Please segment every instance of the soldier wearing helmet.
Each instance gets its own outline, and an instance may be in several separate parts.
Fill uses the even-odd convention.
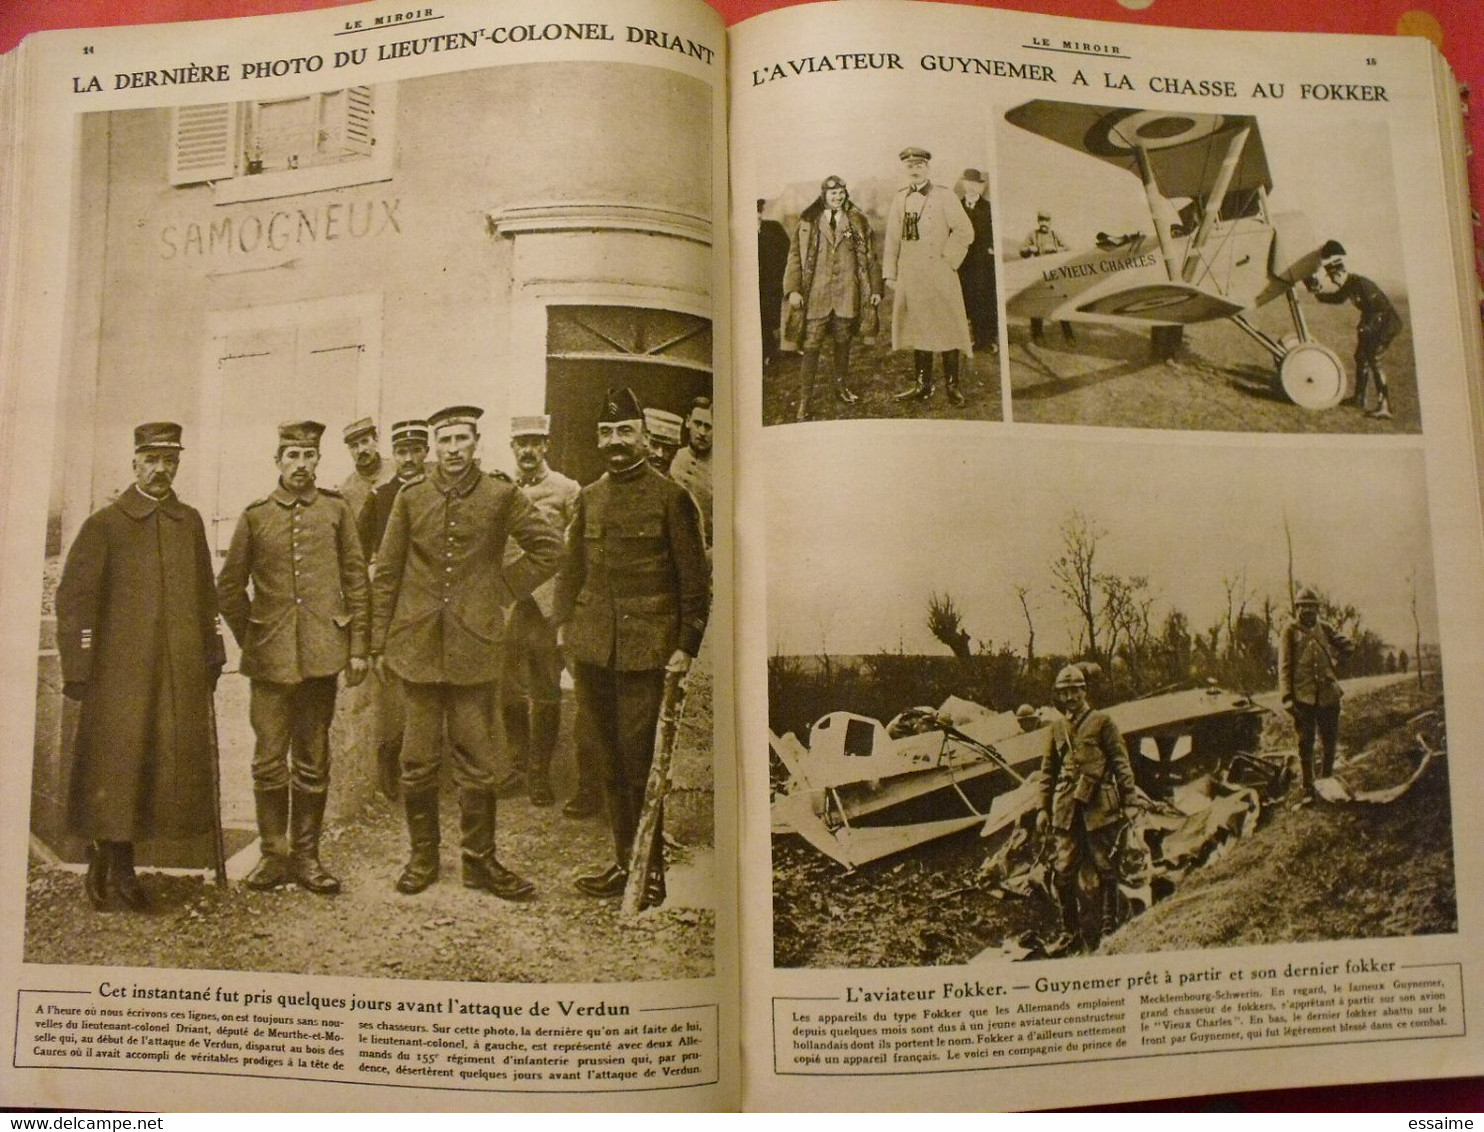
[[[1315,777],[1330,777],[1335,758],[1342,691],[1338,679],[1338,662],[1349,650],[1349,641],[1319,619],[1319,597],[1313,589],[1305,587],[1295,598],[1295,619],[1281,633],[1279,653],[1279,687],[1284,708],[1289,712],[1298,734],[1299,757],[1306,800],[1313,797]],[[1316,732],[1322,748],[1322,761],[1315,776],[1314,754]]]
[[[1118,923],[1118,887],[1114,855],[1121,826],[1135,806],[1136,789],[1128,754],[1122,737],[1109,715],[1090,706],[1085,671],[1076,664],[1063,667],[1054,684],[1054,699],[1061,716],[1052,723],[1049,746],[1042,763],[1041,804],[1037,827],[1048,829],[1053,840],[1053,878],[1061,911],[1062,933],[1046,947],[1048,955],[1064,955],[1078,950],[1081,939],[1078,875],[1084,860],[1093,866],[1101,880],[1101,937],[1110,934]]]

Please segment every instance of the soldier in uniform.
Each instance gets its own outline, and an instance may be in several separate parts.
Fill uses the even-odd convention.
[[[1022,259],[1056,254],[1070,250],[1052,227],[1052,217],[1049,212],[1041,211],[1037,213],[1037,225],[1020,245],[1019,254]],[[1039,344],[1044,342],[1044,319],[1033,318],[1029,321],[1032,341]],[[1070,321],[1064,320],[1060,322],[1063,336],[1068,343],[1075,343],[1075,331]]]
[[[343,438],[354,462],[354,469],[338,489],[350,506],[353,515],[358,518],[374,490],[392,479],[394,468],[380,454],[378,446],[379,436],[374,421],[367,416],[344,427]]]
[[[683,420],[678,414],[665,410],[651,407],[644,409],[644,420],[648,460],[661,475],[667,475],[671,462],[681,446]]]
[[[1346,249],[1338,241],[1328,240],[1320,250],[1323,278],[1316,274],[1305,282],[1318,301],[1328,304],[1354,306],[1358,314],[1356,345],[1354,354],[1355,386],[1353,396],[1346,402],[1364,411],[1366,407],[1366,390],[1369,379],[1374,381],[1378,399],[1376,407],[1365,414],[1369,417],[1388,420],[1392,418],[1388,384],[1380,368],[1379,359],[1403,329],[1403,323],[1394,306],[1377,284],[1366,277],[1349,271],[1345,261]]]
[[[1295,601],[1296,620],[1285,627],[1280,638],[1279,659],[1279,688],[1283,705],[1292,718],[1297,731],[1302,778],[1306,800],[1313,797],[1315,777],[1328,777],[1332,774],[1336,751],[1342,692],[1338,679],[1338,660],[1348,649],[1348,641],[1319,619],[1319,598],[1313,589],[1306,588],[1300,591]],[[1316,731],[1322,747],[1322,762],[1316,775],[1314,752]]]
[[[135,428],[134,483],[84,522],[69,552],[55,600],[64,695],[81,704],[69,782],[68,827],[90,843],[84,890],[94,908],[146,910],[149,902],[134,872],[134,842],[154,837],[190,837],[212,830],[215,806],[210,701],[224,662],[223,645],[216,631],[217,604],[203,522],[198,512],[180,502],[172,490],[182,448],[180,425],[158,421]]]
[[[1084,670],[1071,664],[1059,672],[1054,685],[1054,699],[1061,715],[1052,725],[1049,744],[1041,766],[1041,793],[1038,829],[1050,830],[1053,846],[1053,877],[1062,917],[1062,934],[1047,947],[1047,955],[1063,955],[1077,950],[1081,941],[1078,874],[1085,859],[1101,877],[1101,936],[1116,930],[1118,913],[1118,887],[1114,857],[1121,826],[1135,811],[1136,788],[1126,747],[1116,725],[1107,714],[1090,707]]]
[[[483,473],[476,462],[480,408],[456,405],[429,416],[438,462],[429,476],[398,491],[377,557],[373,588],[372,653],[402,681],[408,715],[401,755],[401,783],[411,846],[410,858],[395,886],[408,896],[425,890],[439,875],[438,775],[441,737],[446,723],[461,808],[462,883],[512,901],[532,898],[534,885],[502,866],[495,855],[496,773],[502,742],[488,715],[499,673],[505,606],[521,600],[555,572],[561,553],[561,536],[503,473]],[[506,540],[513,539],[524,554],[505,562]]]
[[[702,396],[694,399],[686,424],[688,444],[676,453],[669,467],[669,477],[689,491],[701,511],[704,533],[709,547],[713,542],[713,507],[712,462],[713,424],[712,403],[709,397]]]
[[[567,555],[557,581],[554,621],[561,625],[576,684],[578,743],[601,752],[615,857],[613,866],[578,879],[578,890],[595,898],[621,895],[627,881],[631,852],[643,803],[667,671],[685,673],[700,646],[709,614],[709,578],[699,514],[690,493],[654,471],[646,462],[642,411],[631,389],[608,393],[598,424],[598,448],[608,467],[603,477],[582,490],[567,536]],[[665,891],[662,859],[631,862],[645,872],[643,907],[664,903]]]
[[[550,765],[560,726],[562,660],[551,615],[555,583],[548,580],[513,605],[507,624],[501,694],[506,743],[515,766],[524,770],[531,803],[542,808],[554,802],[550,781]],[[564,534],[574,515],[580,484],[549,467],[550,416],[513,416],[511,423],[511,446],[517,468],[519,489],[553,529]],[[597,811],[598,782],[592,759],[579,750],[577,790],[563,812],[582,817]]]
[[[256,738],[252,772],[263,857],[245,881],[251,889],[267,890],[292,881],[317,894],[336,894],[341,884],[319,861],[319,842],[330,776],[328,730],[334,713],[338,674],[345,670],[347,687],[359,684],[366,676],[369,612],[366,568],[349,503],[337,492],[315,487],[324,424],[305,420],[278,426],[278,485],[272,493],[248,506],[239,520],[217,582],[222,615],[242,649],[241,672],[251,679],[250,719]]]
[[[395,497],[404,485],[421,480],[424,476],[429,446],[428,422],[421,420],[404,420],[392,425],[392,447],[396,476],[375,489],[358,517],[358,531],[364,553],[374,574],[374,557],[382,539]],[[399,793],[399,754],[405,720],[405,708],[394,675],[384,670],[376,674],[377,770],[379,788],[388,799],[396,799]]]

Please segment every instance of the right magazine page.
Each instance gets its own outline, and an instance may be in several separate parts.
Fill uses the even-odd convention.
[[[1430,45],[1418,40],[1183,32],[930,5],[871,3],[798,7],[739,24],[731,41],[739,614],[737,668],[743,807],[744,1084],[749,1108],[1050,1107],[1233,1090],[1479,1073],[1479,846],[1466,821],[1477,806],[1484,579],[1477,469],[1479,352],[1459,165],[1456,89]]]

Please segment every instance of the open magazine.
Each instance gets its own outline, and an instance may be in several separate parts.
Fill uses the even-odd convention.
[[[42,34],[7,59],[0,607],[9,707],[3,848],[4,1094],[12,1104],[153,1108],[518,1108],[1043,1107],[1229,1090],[1479,1073],[1478,839],[1468,837],[1483,632],[1478,341],[1456,90],[1442,59],[1422,40],[1180,33],[924,4],[805,5],[724,28],[701,2],[381,5],[207,24]]]

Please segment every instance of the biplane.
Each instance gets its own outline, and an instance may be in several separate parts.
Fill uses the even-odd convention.
[[[1339,355],[1310,336],[1295,288],[1319,269],[1319,245],[1309,220],[1299,212],[1271,212],[1268,205],[1273,183],[1255,117],[1121,108],[1034,100],[1006,112],[1009,123],[1133,174],[1143,185],[1154,234],[1099,235],[1095,247],[1024,258],[1013,248],[1002,259],[1008,314],[1038,320],[1083,321],[1150,330],[1156,353],[1161,352],[1161,329],[1227,318],[1266,351],[1276,366],[1272,386],[1301,407],[1318,410],[1336,407],[1349,393],[1349,379]],[[1281,297],[1287,304],[1293,332],[1277,337],[1255,326],[1249,317],[1256,309]]]
[[[774,834],[795,834],[848,870],[921,844],[977,827],[986,838],[1018,824],[1040,804],[1040,763],[1050,738],[1048,726],[1025,732],[1012,712],[997,713],[952,697],[938,709],[916,708],[888,723],[842,711],[826,714],[810,729],[807,748],[792,733],[770,736],[770,747],[785,773],[771,803]],[[1107,708],[1128,745],[1140,787],[1151,797],[1165,796],[1196,769],[1209,770],[1213,762],[1252,759],[1265,710],[1246,696],[1213,687],[1167,692]]]

